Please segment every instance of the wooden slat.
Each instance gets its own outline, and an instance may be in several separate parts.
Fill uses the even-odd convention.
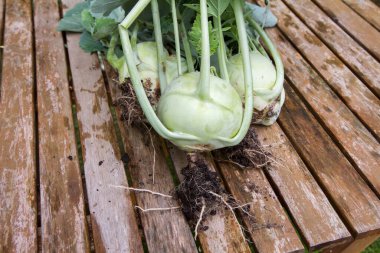
[[[322,186],[341,215],[355,234],[355,238],[361,238],[373,234],[380,234],[380,201],[363,180],[327,134],[307,109],[300,99],[291,88],[287,84],[287,99],[279,119],[280,124],[307,165]]]
[[[71,71],[77,106],[77,111],[83,155],[85,178],[95,248],[95,252],[143,252],[141,240],[129,191],[113,187],[110,185],[128,185],[127,180],[116,137],[113,121],[108,102],[104,80],[99,65],[99,61],[96,55],[88,55],[79,48],[79,34],[68,34],[67,41]],[[64,5],[68,8],[73,7],[74,1],[63,1]]]
[[[317,6],[309,0],[283,0],[298,16],[327,46],[339,56],[342,61],[354,71],[357,76],[361,78],[376,95],[380,98],[380,63],[375,59],[364,49],[337,25]],[[380,11],[378,16],[380,17]]]
[[[118,120],[119,127],[121,132],[125,149],[129,157],[129,169],[131,173],[132,181],[134,187],[147,189],[166,194],[171,194],[175,186],[162,149],[160,141],[154,131],[149,132],[145,127],[138,127],[128,126],[122,121]],[[191,231],[181,211],[177,210],[172,210],[168,211],[140,213],[143,228],[149,252],[197,252],[197,250]],[[178,206],[178,202],[174,199],[170,199],[143,193],[136,193],[137,205],[143,208],[174,207]],[[118,87],[116,74],[110,68],[106,63],[107,75],[113,101],[117,101],[117,98],[121,96],[121,92]],[[117,109],[117,114],[120,119],[121,112]],[[155,178],[153,184],[153,172]]]
[[[374,3],[370,0],[343,0],[343,2],[347,4],[349,6],[363,18],[379,30],[380,30],[380,17],[379,12],[380,14],[380,8]]]
[[[379,239],[379,235],[374,235],[364,238],[361,239],[354,242],[342,251],[340,252],[343,253],[355,253],[362,252],[370,245],[378,239]]]
[[[0,238],[0,252],[37,252],[37,230],[36,179],[35,140],[34,133],[35,113],[33,93],[34,89],[33,56],[32,45],[32,18],[30,1],[6,1],[6,9],[3,60],[3,66],[1,80],[0,123],[0,220],[1,227]]]
[[[5,4],[4,0],[0,0],[0,46],[1,46],[3,46],[2,44],[3,40],[4,26],[3,28],[4,23],[4,19],[3,14],[4,16],[4,10]],[[2,59],[3,49],[0,47],[0,62],[2,61]],[[1,83],[0,85],[0,98],[1,96]],[[0,74],[1,72],[1,68],[2,68],[1,64],[0,65]]]
[[[306,242],[310,250],[334,247],[338,244],[343,244],[351,241],[351,235],[331,205],[321,189],[280,128],[277,123],[269,127],[257,127],[257,133],[262,144],[267,147],[268,151],[272,154],[271,161],[271,168],[268,169],[268,176],[273,183],[284,202]]]
[[[59,9],[56,0],[35,0],[34,5],[35,15],[36,63],[38,114],[39,155],[40,175],[42,250],[46,252],[58,251],[87,252],[89,248],[88,234],[85,219],[84,196],[78,160],[72,115],[66,64],[64,64],[65,55],[62,35],[56,31],[56,25],[59,19]]]
[[[337,23],[349,33],[353,37],[358,41],[372,54],[380,61],[380,33],[366,21],[353,11],[346,5],[340,0],[331,0],[327,3],[323,0],[312,0],[316,3]]]
[[[305,99],[334,137],[335,141],[354,163],[356,168],[366,179],[380,196],[380,174],[377,169],[380,162],[380,148],[379,144],[376,140],[329,87],[326,83],[311,67],[277,29],[269,29],[268,33],[277,46],[282,56],[285,67],[286,75],[297,90]]]
[[[198,231],[199,237],[202,247],[203,252],[210,253],[217,253],[250,252],[249,246],[240,232],[239,224],[234,217],[230,210],[224,209],[213,216],[209,216],[202,224],[209,228],[205,231]],[[186,157],[186,153],[170,145],[169,151],[175,168],[180,181],[183,181],[183,176],[180,171],[188,164]],[[211,156],[206,156],[206,161],[211,171],[216,171],[215,165],[210,157]],[[230,246],[234,244],[234,248]]]
[[[254,244],[258,252],[271,252],[275,253],[280,252],[304,252],[304,248],[285,212],[261,169],[247,169],[243,170],[229,163],[218,162],[224,179],[227,186],[239,203],[251,203],[249,212],[255,219],[254,224],[250,218],[245,215],[242,216],[243,220],[251,235]]]
[[[331,86],[342,98],[351,110],[368,126],[378,139],[380,139],[380,101],[344,64],[340,59],[323,44],[321,40],[308,29],[289,9],[286,5],[279,0],[271,2],[272,10],[279,18],[278,26],[284,33],[309,61],[328,82]]]

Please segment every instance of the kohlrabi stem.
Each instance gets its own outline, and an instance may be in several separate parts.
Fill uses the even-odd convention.
[[[182,139],[183,140],[199,141],[198,137],[192,135],[181,133],[172,132],[165,127],[159,119],[155,113],[147,97],[143,86],[141,80],[140,75],[136,66],[135,57],[130,57],[134,55],[134,54],[128,32],[123,26],[119,25],[119,32],[124,55],[127,63],[133,86],[133,88],[139,103],[146,117],[151,125],[159,135],[166,139],[171,140],[175,139],[178,140]]]
[[[180,25],[181,33],[185,55],[188,67],[188,71],[190,72],[194,72],[195,70],[194,68],[194,64],[192,56],[190,44],[188,40],[187,33],[182,17],[178,16],[180,17]]]
[[[224,38],[221,21],[221,17],[219,15],[218,17],[214,17],[214,22],[217,28],[218,32],[219,42],[218,55],[218,59],[221,75],[222,79],[223,79],[229,82],[229,76],[227,66],[227,61],[228,61],[226,52],[226,48]]]
[[[176,4],[175,0],[171,0],[171,6],[173,23],[175,39],[176,54],[177,62],[177,67],[178,75],[179,77],[182,73],[181,52],[179,33],[178,22],[177,15],[177,11]]]
[[[157,0],[151,0],[152,14],[153,18],[154,30],[155,37],[157,48],[158,71],[159,75],[160,87],[161,94],[163,93],[167,85],[167,81],[166,76],[164,71],[166,63],[166,56],[164,50],[162,35],[161,30],[160,17],[158,4]]]
[[[131,41],[131,44],[134,51],[137,52],[137,37],[139,28],[139,24],[137,23],[134,27],[133,29]]]
[[[232,0],[232,5],[234,12],[238,31],[239,39],[239,48],[241,52],[243,59],[244,70],[245,92],[245,98],[244,111],[242,123],[239,131],[236,136],[231,139],[225,139],[223,140],[231,146],[236,145],[241,142],[247,133],[251,124],[252,117],[253,113],[253,85],[251,69],[249,45],[245,22],[243,14],[243,7],[240,0]]]
[[[128,29],[141,13],[147,6],[150,2],[152,0],[139,0],[136,4],[124,19],[120,24],[122,26],[127,29]]]
[[[201,69],[200,78],[198,86],[198,93],[201,99],[208,100],[210,97],[210,51],[209,32],[208,17],[207,4],[207,0],[200,0],[200,5],[201,27],[202,37],[201,46]]]
[[[284,67],[282,62],[281,57],[273,43],[272,43],[270,39],[265,32],[261,27],[253,18],[249,16],[248,19],[249,24],[253,27],[260,36],[262,40],[266,46],[272,57],[274,61],[276,68],[276,81],[274,86],[271,90],[267,91],[262,90],[264,91],[258,90],[256,91],[257,95],[262,97],[268,100],[274,99],[280,95],[283,89],[284,75]]]

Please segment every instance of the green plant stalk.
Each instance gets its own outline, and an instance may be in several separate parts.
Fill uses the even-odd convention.
[[[180,140],[199,141],[199,138],[195,136],[183,133],[172,132],[165,127],[159,119],[155,113],[147,97],[141,81],[140,75],[138,71],[136,66],[135,57],[127,57],[135,54],[132,48],[131,43],[128,32],[129,31],[119,24],[119,32],[121,40],[123,51],[128,67],[130,74],[133,87],[134,90],[139,103],[146,117],[151,125],[158,134],[164,138],[170,140],[177,139],[175,140]]]
[[[221,75],[222,79],[223,79],[229,82],[229,76],[227,68],[227,60],[228,62],[225,45],[223,32],[222,30],[221,17],[219,16],[218,18],[214,17],[214,23],[216,24],[218,31],[219,42],[218,53],[218,59]]]
[[[279,96],[282,91],[283,87],[284,77],[284,67],[282,62],[281,57],[276,48],[260,25],[255,22],[252,17],[248,17],[248,21],[251,26],[256,30],[260,36],[262,40],[266,46],[272,57],[274,61],[276,68],[276,81],[274,87],[269,91],[256,91],[257,95],[260,96],[264,97],[269,100],[274,99]]]
[[[174,31],[175,39],[176,54],[177,62],[177,66],[178,76],[180,76],[182,72],[181,53],[179,33],[178,22],[177,16],[177,12],[175,0],[171,0],[172,14]]]
[[[245,105],[242,123],[238,133],[231,139],[223,138],[218,138],[230,146],[238,145],[244,138],[248,131],[251,124],[253,112],[253,84],[249,52],[249,46],[244,17],[243,12],[243,7],[240,0],[232,0],[232,5],[235,15],[239,38],[239,47],[241,51],[243,59],[244,70],[245,90]]]
[[[179,15],[181,21],[180,22],[181,35],[182,35],[184,51],[185,51],[185,55],[188,67],[188,71],[190,72],[194,72],[195,71],[194,66],[194,64],[192,56],[190,44],[188,40],[187,33],[184,23],[181,16]]]
[[[167,85],[167,81],[166,76],[164,71],[166,64],[166,55],[165,57],[163,42],[161,29],[160,18],[159,9],[157,0],[151,0],[151,3],[153,19],[154,31],[157,48],[157,49],[158,71],[160,84],[160,88],[161,94],[163,93]]]
[[[201,99],[206,100],[210,100],[210,51],[209,32],[208,17],[207,4],[207,0],[200,0],[200,4],[201,26],[202,36],[201,47],[202,45],[201,52],[201,63],[200,78],[198,86],[198,94]]]
[[[139,28],[139,24],[137,23],[134,27],[133,29],[131,41],[131,44],[134,51],[137,51],[137,36]]]
[[[124,19],[120,24],[122,26],[127,29],[129,28],[141,13],[147,6],[151,1],[152,0],[139,0],[136,4]]]

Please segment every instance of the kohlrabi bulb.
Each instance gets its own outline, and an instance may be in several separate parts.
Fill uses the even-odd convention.
[[[267,90],[271,89],[274,85],[276,80],[276,70],[274,66],[270,60],[257,51],[250,52],[251,65],[253,82],[253,90]],[[244,78],[243,67],[243,63],[242,56],[239,54],[233,56],[229,59],[227,68],[230,78],[231,83],[237,91],[242,98],[245,93]]]
[[[274,89],[277,77],[275,68],[270,59],[264,56],[259,51],[250,52],[251,68],[253,83],[254,107],[253,124],[271,125],[276,121],[278,117],[285,98],[285,93],[283,89]],[[236,90],[242,99],[243,100],[245,93],[245,88],[243,64],[242,56],[239,54],[231,57],[228,62],[227,66],[231,84]]]
[[[240,128],[243,116],[243,108],[241,100],[239,96],[232,86],[226,81],[215,76],[210,75],[210,99],[201,99],[197,92],[198,83],[200,79],[200,72],[191,72],[183,75],[174,80],[167,88],[161,98],[158,105],[157,112],[158,116],[165,126],[172,131],[190,134],[200,138],[200,142],[193,142],[182,140],[173,141],[174,144],[185,150],[209,150],[221,147],[216,137],[230,138],[236,135]]]

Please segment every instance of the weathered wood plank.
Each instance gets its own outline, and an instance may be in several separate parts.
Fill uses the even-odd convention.
[[[371,130],[376,137],[380,140],[380,100],[360,81],[340,59],[323,44],[321,40],[308,29],[289,9],[286,5],[279,0],[271,2],[272,10],[279,18],[278,26],[284,33],[300,51],[303,56],[309,61],[328,82],[331,87],[335,90],[347,105]]]
[[[0,252],[32,252],[37,251],[37,215],[36,192],[36,161],[34,128],[35,120],[35,110],[33,94],[34,86],[32,37],[32,17],[30,1],[6,1],[6,10],[4,40],[5,47],[3,53],[1,84],[0,117],[0,220],[1,227],[0,238]]]
[[[203,252],[210,253],[216,253],[251,252],[245,239],[241,234],[239,224],[234,217],[230,210],[224,209],[213,216],[209,216],[204,222],[203,225],[209,228],[205,231],[198,231],[199,239],[201,243]],[[181,173],[182,168],[186,167],[188,163],[186,157],[186,153],[182,151],[170,144],[169,152],[178,176],[181,181],[183,181],[183,176]],[[206,156],[205,159],[211,171],[216,171],[215,164],[210,156]]]
[[[258,127],[256,128],[259,139],[272,155],[271,160],[271,167],[267,172],[270,179],[276,187],[279,193],[306,242],[308,247],[312,250],[333,247],[337,245],[346,243],[351,240],[351,235],[331,205],[321,189],[278,125],[279,124],[275,124],[270,127]]]
[[[300,19],[333,51],[338,55],[343,62],[353,70],[358,77],[360,77],[375,94],[380,98],[380,63],[375,59],[364,49],[337,25],[317,6],[312,2],[308,0],[283,0],[293,12],[295,12]]]
[[[72,115],[66,64],[65,65],[65,55],[62,35],[56,31],[56,26],[59,19],[59,8],[56,0],[35,0],[34,4],[35,16],[36,62],[37,95],[38,107],[38,123],[41,207],[41,233],[42,250],[46,252],[59,251],[85,252],[89,251],[89,241],[85,218],[84,201],[84,196],[80,171],[78,160]]]
[[[374,235],[364,238],[360,239],[354,242],[342,251],[340,252],[343,253],[356,253],[364,251],[366,248],[378,239],[379,239],[379,235],[377,234],[378,235]]]
[[[242,169],[230,163],[219,162],[220,169],[228,188],[239,203],[251,203],[249,213],[254,217],[254,221],[245,215],[242,216],[244,222],[250,233],[256,249],[260,252],[304,252],[304,248],[283,208],[261,169]]]
[[[4,26],[4,10],[5,4],[4,0],[0,0],[0,46],[2,46],[4,29],[3,24]],[[2,59],[3,49],[0,47],[0,62]],[[1,96],[1,85],[0,87],[0,98]],[[0,64],[0,72],[1,74],[1,69],[2,67]]]
[[[361,238],[373,234],[380,234],[380,201],[336,146],[333,141],[323,129],[301,101],[296,95],[293,89],[286,85],[287,99],[279,119],[280,124],[296,149],[306,163],[316,179],[324,189],[326,194],[330,199],[351,229],[355,234],[355,238]]]
[[[367,181],[380,196],[380,173],[378,173],[378,164],[380,164],[380,146],[376,140],[329,87],[326,83],[284,37],[277,29],[269,29],[267,32],[276,44],[282,56],[284,63],[287,76],[297,90],[304,98],[328,129],[330,133],[334,136],[334,140],[355,165],[355,168],[365,177]]]
[[[366,21],[353,11],[346,5],[340,0],[330,0],[327,5],[324,0],[312,0],[322,9],[338,24],[349,34],[358,41],[372,54],[380,61],[380,43],[378,43],[380,40],[380,33]]]
[[[364,19],[375,27],[379,30],[380,30],[380,14],[379,16],[380,9],[375,3],[369,0],[343,0],[343,2],[347,4],[350,7]]]
[[[119,127],[121,132],[125,149],[129,157],[129,169],[131,173],[133,187],[146,189],[170,195],[175,186],[164,155],[159,138],[154,132],[154,130],[149,131],[144,127],[127,126],[124,121],[118,120]],[[144,213],[140,212],[141,220],[149,252],[197,252],[197,250],[191,231],[181,211],[177,210],[170,210],[168,211],[154,211]],[[136,196],[137,205],[143,208],[176,207],[179,203],[175,200],[143,193],[137,193]],[[112,99],[116,102],[121,95],[121,91],[118,86],[116,73],[110,69],[110,65],[106,64],[107,73]],[[120,120],[121,112],[117,107],[117,114]],[[153,173],[154,175],[154,184],[153,181]]]
[[[88,55],[79,48],[79,34],[68,34],[67,41],[73,83],[76,100],[78,118],[83,155],[85,177],[95,248],[96,252],[143,252],[141,240],[129,191],[116,188],[110,185],[128,185],[125,172],[116,138],[112,117],[108,103],[107,95],[103,76],[99,66],[99,61],[96,55]],[[63,1],[67,8],[72,7],[75,1]]]

